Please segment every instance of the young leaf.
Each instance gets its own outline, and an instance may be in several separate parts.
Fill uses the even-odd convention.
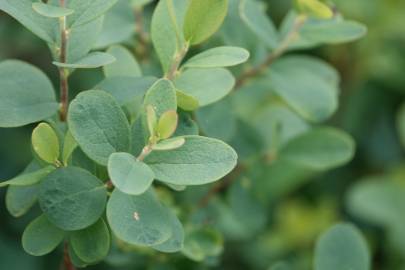
[[[280,154],[280,159],[284,159],[303,166],[310,169],[323,171],[340,166],[351,160],[354,154],[354,141],[348,134],[333,128],[318,128],[309,131],[293,139],[282,148]]]
[[[196,110],[199,106],[199,103],[197,99],[192,96],[185,93],[181,91],[177,90],[176,89],[177,102],[179,107],[184,110],[187,111],[192,111]]]
[[[7,60],[0,63],[0,127],[17,127],[43,120],[55,114],[58,108],[53,87],[50,81],[42,71],[31,65],[17,60]]]
[[[157,123],[157,118],[156,113],[152,105],[148,105],[146,108],[146,113],[147,123],[148,129],[150,136],[154,136],[156,132]]]
[[[188,4],[188,0],[162,0],[158,2],[153,15],[151,25],[151,36],[153,44],[163,68],[164,74],[169,70],[176,55],[179,49],[184,47],[184,38],[181,30],[183,22],[183,18]]]
[[[306,119],[315,122],[324,121],[336,111],[338,104],[338,81],[333,75],[336,74],[331,67],[322,61],[308,57],[296,56],[285,57],[275,62],[270,69],[267,76],[275,93],[279,96],[291,107],[302,116]]]
[[[68,121],[69,129],[75,139],[85,153],[93,160],[102,165],[107,165],[108,159],[111,154],[117,152],[129,151],[130,145],[130,134],[129,125],[125,115],[117,103],[112,96],[102,91],[90,90],[81,93],[72,101],[68,115]]]
[[[103,70],[106,77],[123,76],[129,76],[129,77],[133,76],[137,77],[142,76],[142,72],[138,63],[130,51],[124,47],[119,45],[115,45],[110,47],[106,52],[116,58],[116,61],[110,65],[104,66]]]
[[[205,137],[195,136],[184,136],[185,141],[184,145],[177,149],[166,151],[159,151],[153,152],[145,158],[145,162],[151,167],[155,174],[156,178],[161,181],[177,185],[200,185],[209,183],[218,180],[230,172],[236,166],[237,158],[236,152],[228,145],[218,140]]]
[[[173,150],[181,147],[185,143],[185,139],[182,137],[175,137],[177,138],[173,138],[161,141],[157,144],[152,147],[154,151],[162,151]]]
[[[75,10],[64,8],[59,6],[55,6],[50,4],[46,4],[41,2],[36,2],[32,4],[32,8],[39,14],[46,17],[53,18],[57,18],[66,16],[71,15],[74,11]]]
[[[224,241],[222,235],[218,231],[208,228],[203,229],[194,229],[186,234],[184,246],[182,250],[182,253],[189,258],[195,261],[203,261],[207,257],[214,256],[218,256],[223,250]]]
[[[172,234],[171,221],[168,210],[162,206],[151,189],[139,196],[134,196],[123,193],[117,189],[114,189],[107,206],[107,218],[111,229],[118,238],[123,241],[132,245],[151,246],[157,245],[162,243],[169,239]]]
[[[53,64],[59,67],[69,68],[80,69],[92,68],[96,68],[111,64],[112,63],[116,61],[116,58],[110,54],[102,52],[92,52],[87,55],[81,59],[74,63],[62,63],[54,61]]]
[[[147,92],[145,96],[144,103],[145,109],[151,104],[156,112],[158,120],[164,112],[171,110],[177,110],[177,106],[176,93],[175,89],[172,83],[168,80],[164,79],[160,79],[153,85],[151,87]]]
[[[170,223],[172,227],[172,236],[167,240],[161,244],[154,246],[152,246],[152,248],[161,252],[170,253],[180,252],[183,247],[184,239],[184,231],[183,227],[181,223],[175,214],[171,211],[169,211],[170,221]]]
[[[56,227],[51,223],[48,220],[44,214],[39,217],[31,222],[25,230],[22,237],[22,245],[25,251],[31,255],[36,256],[42,256],[47,254],[53,251],[62,241],[65,235],[64,231]]]
[[[197,99],[200,106],[204,106],[216,102],[226,96],[233,88],[235,84],[235,79],[231,73],[227,70],[222,68],[212,68],[208,69],[189,69],[176,78],[175,83],[176,88],[188,95],[189,95]]]
[[[248,51],[242,48],[237,47],[225,46],[221,46],[223,47],[218,47],[207,50],[189,59],[183,66],[190,68],[204,68],[227,67],[234,66],[243,63],[247,61],[250,55]]]
[[[39,203],[42,210],[51,223],[66,231],[74,231],[83,229],[95,223],[104,212],[107,196],[106,189],[101,181],[85,170],[75,167],[67,167],[56,170],[50,174],[42,181],[40,186]]]
[[[259,38],[265,43],[268,48],[272,49],[276,48],[279,42],[279,39],[277,31],[273,23],[269,18],[259,2],[257,1],[245,0],[241,0],[239,7],[239,12],[242,19],[255,35]]]
[[[111,180],[116,188],[118,188],[121,192],[132,195],[139,195],[147,191],[152,183],[154,179],[154,174],[150,167],[146,164],[141,161],[137,161],[135,157],[130,154],[126,153],[115,153],[110,156],[108,166],[108,170]]]
[[[207,39],[217,31],[223,22],[227,13],[228,7],[228,0],[191,0],[186,13],[184,23],[184,33],[185,39],[193,45],[201,43]]]
[[[108,228],[106,224],[103,219],[99,219],[96,223],[89,227],[82,230],[77,231],[73,232],[70,236],[70,242],[73,249],[75,253],[80,259],[86,263],[95,263],[100,261],[106,257],[110,249],[110,233]]]
[[[33,172],[25,173],[22,174],[10,180],[1,182],[0,187],[4,187],[8,185],[15,186],[30,186],[35,184],[39,182],[50,173],[56,168],[52,166],[48,166],[46,167]]]
[[[160,118],[159,119],[156,129],[156,131],[160,139],[166,139],[172,136],[174,133],[177,127],[178,121],[178,116],[176,111],[174,110],[169,110],[162,114]]]
[[[316,18],[323,19],[328,19],[332,18],[334,14],[333,13],[332,9],[325,4],[318,0],[295,0],[296,4],[300,12],[309,16],[312,16]]]
[[[60,153],[60,149],[59,140],[56,133],[50,125],[46,123],[41,123],[33,130],[32,137],[32,145],[34,150],[39,157],[43,160],[48,163],[53,164],[58,160]]]
[[[367,245],[363,237],[357,228],[349,224],[337,224],[322,235],[318,241],[316,246],[314,268],[316,270],[340,270],[345,269],[368,270],[370,269],[370,257]]]
[[[62,160],[64,164],[68,164],[67,163],[73,152],[75,150],[78,145],[77,143],[73,137],[70,131],[69,130],[66,132],[65,139],[64,137]]]

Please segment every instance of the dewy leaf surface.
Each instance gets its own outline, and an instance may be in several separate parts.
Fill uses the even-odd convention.
[[[107,165],[108,159],[112,153],[129,151],[130,145],[130,135],[129,124],[124,113],[112,96],[102,91],[91,90],[80,93],[71,103],[68,118],[68,123],[70,131],[77,142],[85,153],[93,160],[102,165]]]
[[[0,63],[0,127],[15,127],[22,126],[48,118],[55,114],[58,108],[53,87],[50,81],[42,71],[31,65],[17,60],[7,60]]]
[[[231,147],[219,140],[198,136],[185,136],[185,144],[177,149],[166,151],[157,151],[152,153],[146,157],[145,161],[153,170],[157,179],[164,182],[177,185],[200,185],[209,183],[218,180],[230,172],[236,166],[237,158],[237,154]]]
[[[104,211],[107,197],[107,192],[102,182],[93,175],[82,169],[75,167],[65,167],[57,170],[50,174],[42,181],[40,186],[39,203],[42,210],[51,223],[66,231],[74,231],[83,229],[95,223],[100,218]]]
[[[132,245],[151,246],[160,244],[166,241],[172,235],[171,220],[167,209],[162,206],[151,189],[141,195],[137,196],[130,195],[123,193],[117,189],[115,189],[112,194],[107,206],[107,216],[110,227],[116,236],[123,241]]]

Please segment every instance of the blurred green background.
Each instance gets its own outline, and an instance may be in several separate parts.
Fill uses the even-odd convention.
[[[342,91],[340,109],[329,124],[345,129],[355,138],[357,146],[356,155],[353,161],[344,167],[307,181],[276,200],[265,212],[270,222],[250,239],[234,239],[226,242],[222,263],[198,265],[180,256],[131,256],[134,263],[117,269],[266,269],[271,264],[284,260],[290,262],[293,269],[310,269],[315,241],[321,232],[337,221],[348,221],[356,224],[368,239],[373,257],[373,269],[405,269],[405,162],[404,155],[405,133],[405,110],[401,110],[405,92],[405,0],[333,0],[334,4],[346,17],[360,21],[368,26],[369,31],[366,37],[356,43],[318,48],[309,52],[324,59],[337,68],[342,77]],[[44,258],[36,258],[25,254],[21,247],[20,238],[27,223],[37,214],[32,210],[29,215],[19,219],[12,218],[6,211],[4,203],[0,203],[0,270],[17,270],[58,269],[61,256],[60,250]],[[50,76],[56,86],[58,81],[57,70],[51,63],[51,56],[45,44],[7,15],[0,12],[0,60],[12,58],[20,59],[38,66]],[[14,129],[0,129],[0,179],[8,179],[20,172],[31,160],[30,137],[33,126]],[[76,71],[71,82],[73,91],[88,89],[98,81],[101,75],[99,71]],[[289,0],[268,0],[269,12],[274,21],[279,23],[290,6]],[[108,263],[94,269],[113,269]],[[0,200],[4,202],[5,189],[0,189]],[[125,259],[110,255],[109,261]],[[182,196],[192,196],[194,191],[190,190]],[[134,40],[128,39],[129,44]]]

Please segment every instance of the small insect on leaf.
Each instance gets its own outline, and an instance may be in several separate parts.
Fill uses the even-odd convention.
[[[133,217],[136,221],[139,221],[140,217],[139,218],[139,213],[138,212],[134,212]]]
[[[160,118],[157,126],[156,131],[160,139],[166,139],[172,136],[175,131],[177,127],[178,121],[178,116],[176,111],[174,110],[169,110],[162,114]]]

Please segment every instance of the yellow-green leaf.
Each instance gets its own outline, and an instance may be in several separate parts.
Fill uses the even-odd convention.
[[[34,150],[39,157],[46,162],[51,164],[55,163],[58,159],[60,153],[60,149],[58,137],[57,137],[56,133],[50,125],[46,123],[40,123],[34,130],[32,134],[32,145]]]

